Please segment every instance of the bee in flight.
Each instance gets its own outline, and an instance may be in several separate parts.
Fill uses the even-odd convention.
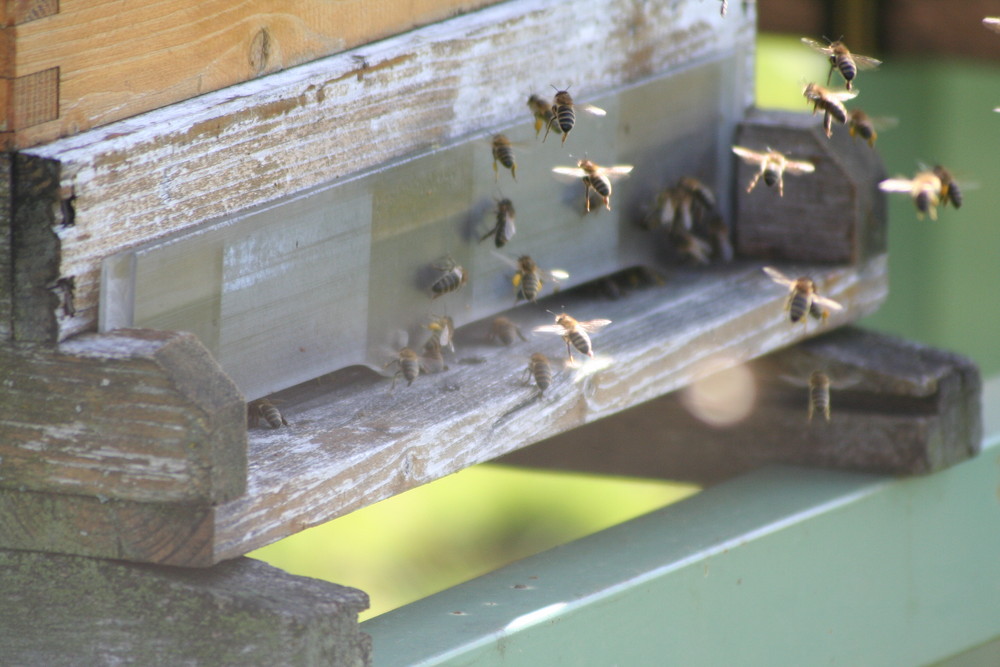
[[[844,80],[848,91],[852,90],[852,83],[859,69],[874,69],[880,65],[881,61],[871,57],[854,54],[840,41],[829,42],[825,45],[815,40],[808,38],[802,38],[803,43],[829,58],[830,66],[827,83],[828,85],[834,69],[838,70]]]
[[[502,248],[514,235],[516,231],[515,220],[515,211],[510,199],[505,198],[497,201],[496,221],[494,227],[480,238],[480,243],[493,235],[496,248]]]
[[[515,336],[519,338],[523,341],[527,341],[521,330],[516,324],[506,317],[501,316],[495,318],[492,323],[490,331],[487,338],[491,342],[499,342],[506,346],[510,346],[515,340]]]
[[[612,191],[611,179],[629,174],[633,170],[633,165],[617,165],[610,167],[602,167],[587,159],[580,159],[577,167],[555,167],[551,170],[555,173],[581,178],[585,187],[585,204],[586,212],[590,213],[590,193],[591,189],[603,199],[606,209],[610,211],[610,199]]]
[[[611,323],[611,320],[599,319],[581,322],[565,313],[555,316],[555,324],[536,327],[533,331],[540,333],[554,333],[562,337],[566,345],[570,364],[575,365],[572,350],[574,348],[584,355],[593,358],[594,354],[589,333],[594,332]]]
[[[887,129],[895,125],[898,121],[894,118],[873,118],[860,109],[852,109],[849,114],[847,123],[851,137],[858,136],[867,141],[869,146],[873,147],[877,139],[878,134],[877,130]]]
[[[515,290],[516,301],[523,299],[534,304],[542,288],[545,280],[549,280],[558,285],[561,280],[569,279],[569,273],[560,269],[544,270],[539,268],[535,261],[528,255],[522,255],[516,261],[511,258],[499,253],[494,253],[503,261],[516,270],[511,282]]]
[[[949,171],[941,165],[936,165],[932,170],[934,174],[938,177],[941,183],[941,202],[943,205],[950,202],[956,209],[960,208],[963,202],[963,195],[959,186]]]
[[[814,172],[815,168],[811,162],[790,160],[783,154],[778,151],[768,148],[764,153],[740,146],[733,146],[732,150],[747,164],[758,167],[759,171],[752,179],[746,189],[747,193],[751,192],[762,177],[767,186],[778,185],[779,196],[783,197],[783,175],[786,173],[798,175]]]
[[[262,398],[252,401],[247,404],[247,418],[249,427],[256,428],[262,419],[273,429],[276,429],[282,426],[288,426],[288,423],[278,409],[270,400]]]
[[[706,212],[715,209],[716,200],[710,188],[694,177],[681,177],[676,186],[666,188],[658,194],[654,211],[648,218],[645,226],[652,229],[661,225],[669,225],[673,228],[689,232],[693,229],[696,217],[700,219]]]
[[[552,370],[551,365],[547,357],[541,353],[533,353],[530,358],[526,373],[525,381],[532,377],[534,378],[539,394],[543,394],[546,389],[551,385],[552,375]]]
[[[516,181],[516,163],[514,157],[512,144],[509,138],[503,134],[498,134],[493,137],[492,144],[493,168],[495,175],[495,181],[498,181],[498,163],[505,168],[510,170],[515,183]]]
[[[832,134],[832,121],[836,120],[842,124],[848,121],[848,113],[843,102],[852,99],[857,96],[857,91],[832,91],[814,83],[809,83],[803,91],[803,95],[813,106],[813,114],[822,109],[824,113],[824,119],[823,123],[825,132],[828,139]]]
[[[830,404],[830,390],[831,382],[829,376],[823,372],[818,370],[811,373],[808,381],[809,393],[808,416],[808,421],[812,422],[814,413],[818,412],[824,416],[825,421],[829,422],[831,419]]]
[[[825,322],[831,310],[836,311],[842,310],[843,306],[834,300],[819,295],[814,282],[811,278],[805,277],[794,279],[790,278],[774,267],[767,266],[762,269],[773,281],[788,288],[789,292],[784,308],[789,314],[789,320],[794,324],[800,321],[804,322],[807,315]]]
[[[997,33],[1000,33],[1000,18],[994,17],[987,17],[982,19],[982,22],[985,28]]]
[[[466,284],[468,278],[468,274],[463,267],[456,264],[450,257],[440,263],[433,265],[434,268],[444,273],[432,283],[430,290],[432,300],[445,294],[456,291]]]
[[[542,127],[551,128],[558,133],[562,132],[558,125],[553,125],[553,118],[552,105],[551,101],[547,100],[536,94],[531,94],[526,104],[536,120],[534,125],[537,139]]]
[[[562,133],[562,143],[564,144],[575,123],[575,108],[579,108],[594,115],[601,116],[606,115],[606,111],[593,105],[576,105],[568,90],[557,90],[555,97],[550,109],[550,116],[546,126],[546,131],[543,137],[543,143],[551,130]],[[535,115],[537,129],[539,116],[533,107]],[[532,103],[530,97],[529,107]]]
[[[386,369],[393,365],[397,365],[398,369],[394,375],[390,391],[393,391],[397,380],[401,374],[407,381],[407,386],[410,386],[419,375],[421,370],[422,364],[419,355],[412,349],[408,347],[403,347],[399,352],[397,357],[389,361],[384,367]]]
[[[937,206],[950,203],[958,209],[963,201],[963,193],[948,170],[939,165],[931,169],[924,169],[920,171],[911,179],[897,177],[884,180],[879,183],[879,188],[886,192],[902,192],[911,196],[917,209],[919,219],[928,214],[933,221],[937,219]]]

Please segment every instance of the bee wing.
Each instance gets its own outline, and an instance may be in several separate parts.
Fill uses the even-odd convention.
[[[785,171],[793,174],[810,173],[814,172],[815,168],[813,164],[809,162],[803,161],[786,160],[785,167]]]
[[[816,51],[828,56],[832,54],[832,49],[831,47],[811,38],[803,37],[800,41]]]
[[[502,253],[495,251],[491,251],[494,255],[510,267],[515,269],[520,270],[519,263],[515,259],[508,256]]]
[[[987,17],[982,20],[984,27],[994,32],[1000,33],[1000,18],[994,17]]]
[[[842,304],[829,298],[817,295],[813,295],[813,303],[819,306],[827,308],[831,310],[838,311],[843,309]]]
[[[602,168],[601,172],[604,176],[615,178],[627,175],[634,169],[634,165],[615,165],[610,167]]]
[[[852,53],[851,56],[855,64],[858,69],[868,70],[876,68],[883,63],[881,61],[872,57],[860,55]]]
[[[914,183],[912,180],[903,178],[892,178],[881,181],[879,184],[879,189],[885,192],[903,192],[907,193],[911,192]]]
[[[556,324],[549,325],[536,326],[533,330],[533,332],[540,333],[553,333],[559,335],[564,335],[568,332],[563,326]]]
[[[858,96],[860,90],[854,89],[850,91],[828,91],[829,95],[835,99],[842,102],[851,100]]]
[[[768,158],[767,154],[758,152],[741,146],[734,145],[732,148],[733,152],[740,157],[747,163],[757,165],[764,163]]]
[[[762,269],[773,281],[787,287],[791,287],[795,285],[795,281],[790,278],[774,267],[766,266]]]
[[[575,178],[582,178],[588,175],[583,169],[575,167],[555,167],[551,169],[553,173],[567,176],[571,176]]]
[[[611,323],[611,320],[603,319],[597,319],[583,322],[578,322],[577,326],[588,332],[593,332],[598,330]]]
[[[588,104],[581,105],[576,105],[576,108],[587,112],[593,115],[598,116],[604,116],[608,113],[604,109]]]

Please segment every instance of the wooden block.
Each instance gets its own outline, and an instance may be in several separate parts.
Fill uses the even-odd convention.
[[[746,418],[728,426],[712,426],[694,417],[679,394],[671,394],[597,424],[580,434],[564,434],[530,448],[507,455],[500,462],[521,465],[716,482],[771,461],[904,475],[932,473],[977,454],[982,441],[981,384],[977,367],[964,357],[895,338],[854,328],[846,327],[747,364],[758,388],[753,410]],[[817,412],[810,423],[807,418],[809,391],[804,384],[812,370],[823,370],[832,378],[830,423]]]
[[[362,591],[314,579],[290,575],[257,560],[239,559],[205,570],[154,567],[79,557],[0,550],[0,594],[7,602],[0,611],[4,662],[13,665],[46,665],[54,667],[87,664],[310,665],[371,665],[371,639],[358,628],[358,613],[368,607],[368,597]]]
[[[0,349],[0,487],[108,499],[207,505],[232,499],[244,493],[246,482],[245,406],[241,395],[192,334],[185,333],[131,330],[79,337],[55,348],[5,344]]]
[[[849,136],[845,126],[837,125],[830,139],[824,135],[821,116],[790,112],[755,110],[738,128],[736,144],[758,151],[769,148],[782,152],[789,159],[810,162],[815,166],[815,173],[784,176],[784,197],[779,196],[777,187],[767,187],[762,178],[751,193],[745,190],[759,169],[737,158],[736,249],[739,254],[762,258],[851,263],[886,251],[887,227],[875,222],[886,218],[885,196],[876,185],[887,176],[878,154],[863,141]]]

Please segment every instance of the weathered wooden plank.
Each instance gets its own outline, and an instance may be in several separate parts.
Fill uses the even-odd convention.
[[[518,465],[578,469],[605,473],[697,480],[707,484],[731,477],[768,462],[780,462],[905,475],[926,474],[948,467],[977,454],[982,438],[981,383],[976,365],[962,356],[854,327],[831,332],[747,364],[755,397],[752,409],[743,420],[711,424],[691,411],[692,388],[663,397],[593,426],[583,438],[567,433],[503,457],[502,462]],[[831,420],[827,423],[819,410],[808,421],[808,377],[816,369],[830,377]]]
[[[239,392],[192,334],[144,330],[124,331],[79,337],[57,347],[4,344],[0,348],[0,488],[92,496],[103,499],[210,504],[232,499],[244,492],[246,481],[245,405]]]
[[[701,117],[721,133],[731,130],[720,120],[751,102],[753,14],[733,13],[723,20],[711,4],[693,0],[667,4],[615,0],[610,5],[577,0],[555,4],[536,0],[515,0],[282,72],[32,149],[28,152],[60,163],[60,186],[74,192],[75,225],[59,231],[62,255],[59,276],[75,279],[76,316],[59,320],[59,339],[96,327],[100,262],[110,255],[197,225],[389,164],[394,159],[432,153],[437,147],[519,122],[532,127],[524,99],[532,92],[548,91],[550,85],[569,86],[577,99],[585,102],[654,76],[682,70],[696,63],[725,59],[731,79],[726,91],[740,102],[707,110]],[[614,129],[616,141],[629,134],[638,142],[649,119],[648,109],[636,109],[636,122]],[[568,140],[565,151],[588,151],[588,145]],[[545,148],[554,151],[563,147],[551,138]],[[369,67],[359,70],[362,55]]]
[[[13,218],[12,201],[12,192],[13,184],[12,171],[13,159],[11,154],[0,154],[0,341],[6,341],[12,338],[13,332],[13,285],[14,281],[12,239]]]
[[[368,606],[368,597],[362,591],[314,579],[293,576],[253,559],[240,559],[198,571],[69,556],[0,550],[0,594],[7,603],[0,610],[0,647],[6,664],[64,666],[87,664],[292,665],[371,665],[371,639],[359,630],[357,614]]]
[[[754,110],[738,128],[736,143],[756,151],[778,150],[791,160],[805,161],[814,165],[815,173],[784,176],[784,196],[779,196],[776,187],[767,187],[762,179],[751,193],[745,190],[759,169],[741,161],[737,171],[736,224],[739,230],[736,239],[737,252],[752,256],[802,261],[855,262],[865,257],[885,253],[887,244],[887,228],[872,222],[886,216],[885,196],[876,185],[887,176],[879,156],[859,139],[850,136],[845,126],[837,125],[831,138],[827,138],[818,119],[803,113]]]
[[[389,0],[297,0],[290,2],[263,0],[235,4],[222,0],[196,1],[157,0],[124,7],[110,0],[34,0],[30,2],[10,2],[0,39],[4,43],[2,76],[15,81],[42,71],[56,71],[58,76],[48,98],[58,111],[54,117],[20,116],[15,111],[32,102],[31,91],[15,91],[4,109],[5,132],[1,133],[4,150],[23,148],[161,107],[425,25],[491,4],[494,0],[425,0],[404,4]],[[364,61],[357,62],[358,76],[364,76]]]

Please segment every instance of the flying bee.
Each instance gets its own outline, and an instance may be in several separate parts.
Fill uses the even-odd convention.
[[[887,129],[894,126],[898,121],[894,118],[873,118],[860,109],[852,109],[849,114],[847,123],[851,137],[858,136],[866,140],[869,146],[873,147],[877,139],[878,134],[877,130]]]
[[[426,327],[431,331],[431,337],[434,338],[442,349],[448,349],[453,355],[455,351],[454,342],[454,332],[455,328],[453,320],[450,316],[434,317]]]
[[[824,372],[817,370],[810,374],[808,385],[809,389],[808,420],[811,422],[815,413],[818,412],[824,416],[825,421],[829,422],[831,418],[830,405],[830,388],[831,382],[829,376]]]
[[[731,240],[730,230],[724,218],[716,211],[709,215],[705,226],[716,256],[724,262],[731,262],[734,256],[734,251]]]
[[[456,291],[466,284],[468,278],[468,274],[463,267],[459,266],[450,258],[441,263],[433,265],[435,269],[444,272],[431,284],[431,298],[434,299],[448,293]]]
[[[550,129],[558,129],[562,134],[563,145],[575,124],[575,104],[568,90],[557,90],[555,97],[551,107],[551,118],[546,127],[546,132],[543,138],[544,143]],[[579,105],[579,108],[597,116],[605,116],[607,111],[592,105]]]
[[[529,362],[525,375],[525,381],[533,376],[540,395],[551,385],[552,375],[552,370],[551,365],[547,357],[541,353],[533,353],[530,358]]]
[[[712,253],[712,248],[711,244],[689,232],[682,230],[677,230],[669,236],[677,252],[683,257],[688,258],[697,264],[708,264]]]
[[[575,364],[571,348],[576,348],[581,354],[593,358],[594,355],[591,340],[588,334],[596,331],[611,323],[611,320],[603,319],[598,319],[582,322],[578,321],[566,313],[556,315],[555,324],[535,327],[534,332],[545,333],[554,333],[560,335],[566,344],[570,364]]]
[[[826,45],[809,38],[802,38],[802,42],[829,58],[830,66],[827,83],[828,85],[834,69],[838,70],[844,80],[848,91],[852,90],[852,83],[857,74],[858,70],[874,69],[880,65],[882,61],[869,57],[851,53],[847,47],[840,40],[831,42]]]
[[[913,199],[918,212],[918,218],[922,218],[924,214],[928,214],[932,220],[937,220],[937,212],[936,207],[943,202],[943,184],[939,175],[929,169],[917,173],[913,179],[898,178],[892,178],[881,181],[878,187],[884,192],[901,192],[909,194]],[[961,202],[961,194],[958,198]],[[949,193],[950,198],[953,193]]]
[[[1000,33],[1000,18],[994,17],[987,17],[982,19],[982,22],[985,28],[997,33]]]
[[[842,310],[843,306],[834,300],[819,295],[814,282],[811,278],[805,277],[791,279],[774,267],[767,266],[762,269],[776,283],[788,287],[789,291],[784,308],[789,314],[790,321],[794,324],[800,321],[805,322],[806,314],[825,322],[830,310],[837,311]]]
[[[510,199],[505,198],[497,201],[496,221],[494,227],[480,238],[480,243],[493,235],[495,246],[500,249],[512,238],[516,231],[515,222],[515,211]]]
[[[740,146],[733,146],[732,150],[748,164],[759,167],[759,171],[752,179],[746,190],[747,193],[751,192],[762,176],[766,186],[778,185],[779,196],[783,197],[783,175],[786,173],[798,175],[814,172],[815,168],[811,162],[790,160],[783,154],[778,151],[768,148],[766,152],[759,152]]]
[[[591,189],[603,199],[606,209],[610,211],[610,199],[612,191],[611,179],[629,174],[633,170],[633,165],[617,165],[610,167],[602,167],[587,159],[580,159],[577,167],[555,167],[551,170],[556,173],[581,178],[585,188],[585,203],[586,211],[590,212],[590,193]]]
[[[389,361],[384,367],[386,369],[395,364],[399,367],[395,374],[394,374],[390,392],[394,390],[397,379],[401,374],[407,381],[407,386],[412,385],[413,381],[419,376],[422,366],[419,355],[415,351],[408,347],[403,347],[399,352],[397,357]]]
[[[675,186],[664,189],[659,194],[656,201],[655,212],[647,219],[646,228],[653,228],[660,225],[670,225],[675,229],[680,228],[686,231],[691,231],[694,225],[696,214],[700,218],[702,214],[715,208],[716,200],[712,191],[700,181],[693,177],[682,177]]]
[[[943,206],[950,202],[956,209],[961,207],[963,200],[963,195],[961,190],[950,172],[941,165],[935,165],[932,171],[939,179],[941,183],[941,192],[940,199]]]
[[[288,426],[288,423],[278,409],[270,400],[261,398],[247,403],[247,414],[248,426],[252,428],[256,428],[262,419],[274,430],[283,426]]]
[[[516,261],[500,253],[493,253],[499,258],[516,270],[511,282],[515,290],[516,301],[523,299],[534,304],[546,280],[551,281],[557,285],[562,281],[569,278],[569,273],[560,269],[544,270],[539,268],[535,261],[529,255],[522,255]]]
[[[498,162],[505,168],[510,170],[515,183],[516,181],[516,163],[514,157],[512,144],[509,138],[503,134],[498,134],[493,137],[492,144],[493,168],[495,175],[495,181],[498,181]]]
[[[533,115],[535,120],[536,141],[543,125],[547,128],[551,128],[558,133],[562,133],[558,125],[553,123],[554,119],[551,102],[536,94],[532,94],[528,99],[527,104]]]
[[[813,106],[813,114],[822,109],[824,113],[824,119],[823,123],[825,132],[828,139],[832,134],[832,121],[836,120],[842,124],[847,122],[848,114],[843,102],[852,99],[857,96],[857,91],[832,91],[813,83],[809,83],[803,91],[803,95]]]
[[[494,319],[487,337],[488,341],[492,343],[499,342],[505,346],[509,346],[515,342],[515,337],[520,338],[523,342],[528,340],[517,325],[509,319],[500,315]]]
[[[437,338],[432,335],[425,344],[422,356],[421,355],[420,366],[426,373],[433,374],[448,370],[448,366],[445,362],[442,352],[442,347]]]

